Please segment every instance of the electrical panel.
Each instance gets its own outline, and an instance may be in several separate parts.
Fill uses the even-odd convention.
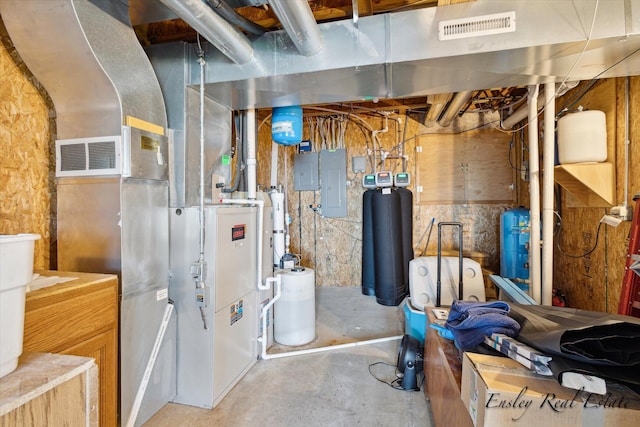
[[[322,150],[320,153],[320,172],[321,194],[321,210],[324,217],[347,217],[347,211],[346,179],[347,165],[347,158],[345,149],[339,149],[335,150]]]
[[[310,152],[308,153],[296,153],[294,159],[294,190],[299,191],[314,191],[320,189],[318,178],[318,152]]]

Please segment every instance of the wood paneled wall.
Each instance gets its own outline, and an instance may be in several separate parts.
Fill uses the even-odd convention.
[[[36,233],[41,235],[41,239],[35,242],[34,269],[55,268],[55,240],[51,236],[55,236],[55,205],[53,214],[51,201],[55,199],[54,195],[55,189],[54,174],[55,154],[52,150],[55,130],[55,114],[50,98],[29,72],[12,45],[0,20],[0,23],[0,106],[0,234]]]
[[[567,296],[570,307],[606,312],[617,312],[628,245],[628,235],[632,223],[624,222],[615,229],[603,224],[598,234],[599,222],[603,215],[610,213],[610,208],[581,206],[570,193],[556,185],[558,203],[555,207],[561,218],[562,227],[554,237],[554,287]],[[625,167],[625,78],[600,80],[573,105],[574,109],[581,105],[586,109],[597,109],[605,112],[607,122],[608,160],[615,164],[616,205],[624,204]],[[631,210],[634,206],[633,196],[640,193],[640,175],[637,168],[640,163],[640,77],[629,77],[629,84],[629,163],[628,194],[627,203]],[[556,103],[558,109],[581,94],[589,82],[584,82],[558,99]],[[519,200],[525,207],[529,205],[528,183],[519,180]],[[597,244],[594,251],[583,257],[570,257],[565,254],[582,255],[592,249]]]

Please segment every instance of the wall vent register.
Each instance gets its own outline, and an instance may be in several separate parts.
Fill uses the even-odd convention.
[[[502,33],[515,32],[516,28],[516,16],[515,11],[506,12],[467,18],[443,21],[439,22],[439,40],[441,41],[482,36]]]

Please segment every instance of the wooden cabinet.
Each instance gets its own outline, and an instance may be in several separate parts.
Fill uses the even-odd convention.
[[[425,307],[427,318],[424,358],[425,385],[424,390],[426,396],[430,401],[435,427],[445,427],[449,426],[464,427],[473,427],[473,423],[461,398],[461,384],[462,368],[459,353],[453,342],[440,337],[435,329],[429,327],[429,323],[434,323],[436,320],[431,307]]]
[[[93,360],[85,357],[44,353],[22,353],[17,369],[0,380],[0,427],[27,426],[98,426],[97,368]]]
[[[36,271],[44,276],[76,277],[78,279],[28,292],[26,298],[23,352],[48,352],[91,357],[95,359],[99,374],[99,406],[101,426],[115,426],[117,421],[118,359],[118,278],[114,275],[72,272]]]
[[[472,131],[460,134],[430,134],[418,136],[416,147],[416,179],[417,199],[419,204],[510,202],[515,199],[515,181],[514,170],[509,163],[509,151],[510,136],[497,131]]]

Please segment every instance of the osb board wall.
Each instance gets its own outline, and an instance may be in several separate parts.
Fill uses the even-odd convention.
[[[362,228],[362,173],[353,173],[351,163],[353,156],[368,156],[367,142],[370,138],[371,130],[357,124],[361,120],[353,118],[345,130],[345,143],[347,154],[347,218],[326,218],[311,207],[320,203],[320,191],[293,191],[294,156],[297,151],[296,147],[279,147],[278,183],[287,186],[288,206],[291,222],[289,230],[291,236],[290,251],[300,255],[302,265],[316,270],[316,286],[361,286]],[[466,114],[447,128],[427,128],[414,116],[398,115],[392,114],[387,124],[387,132],[378,133],[383,150],[393,154],[406,155],[407,171],[413,175],[409,188],[414,194],[413,225],[413,243],[415,255],[420,256],[426,248],[427,255],[435,255],[437,248],[437,222],[460,221],[464,224],[463,243],[465,253],[482,253],[484,264],[495,272],[498,267],[499,218],[501,213],[513,205],[497,204],[474,204],[420,205],[416,203],[414,179],[416,173],[415,154],[416,136],[427,133],[459,133],[480,127],[487,126],[496,121],[497,117],[480,114]],[[265,188],[269,188],[272,146],[270,121],[267,117],[259,128],[258,147],[258,182]],[[385,129],[385,120],[381,115],[362,110],[355,110],[352,114],[365,121],[370,128],[379,131]],[[458,235],[456,230],[451,227],[442,228],[442,248],[457,250]],[[394,173],[402,171],[402,160],[386,160],[385,168]],[[314,114],[332,114],[327,112],[315,112],[305,109],[304,139],[309,139],[309,128],[305,118]],[[435,223],[427,245],[428,231],[433,218]],[[367,161],[367,173],[372,173],[372,163]]]
[[[35,233],[41,235],[41,239],[35,242],[34,269],[47,269],[55,267],[55,252],[50,248],[56,244],[50,236],[55,235],[55,229],[51,230],[51,223],[55,224],[55,212],[52,216],[51,207],[52,193],[54,189],[54,177],[50,167],[55,154],[51,152],[51,122],[54,118],[52,103],[44,91],[29,72],[12,45],[0,20],[0,36],[2,40],[0,47],[0,153],[0,234]]]
[[[616,228],[602,225],[598,234],[598,224],[603,215],[609,213],[608,208],[577,206],[573,197],[561,187],[555,186],[559,194],[560,206],[555,207],[562,219],[562,228],[554,237],[554,286],[567,296],[569,305],[577,308],[605,312],[617,312],[626,259],[630,222],[625,222]],[[585,108],[605,111],[607,123],[608,160],[615,161],[616,203],[622,205],[624,196],[625,132],[625,78],[599,80],[574,107],[581,105]],[[629,162],[630,168],[628,202],[631,209],[635,206],[632,197],[640,192],[640,176],[633,165],[640,164],[640,83],[640,77],[630,77],[629,130]],[[558,99],[556,103],[558,109],[583,89],[588,82],[584,82]],[[529,207],[528,184],[520,181],[519,201]],[[597,240],[597,246],[590,254],[580,257],[594,247]]]
[[[423,189],[415,197],[420,204],[457,203],[514,203],[515,185],[514,171],[508,161],[511,136],[498,130],[482,130],[453,134],[441,134],[421,135],[415,139],[419,149],[416,153],[417,168],[415,177],[416,185]]]

